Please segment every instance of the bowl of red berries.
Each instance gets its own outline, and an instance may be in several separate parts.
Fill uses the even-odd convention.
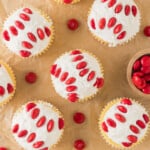
[[[144,50],[139,52],[133,56],[128,65],[127,70],[127,78],[129,83],[131,87],[135,90],[141,95],[141,94],[144,95],[150,95],[150,49],[146,49],[148,50]]]

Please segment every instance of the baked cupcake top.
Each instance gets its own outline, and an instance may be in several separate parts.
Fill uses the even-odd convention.
[[[103,74],[103,70],[100,63],[97,61],[96,57],[91,54],[81,50],[74,50],[70,52],[68,52],[59,57],[54,63],[51,68],[51,78],[56,92],[64,98],[70,100],[68,101],[74,102],[78,100],[83,101],[91,97],[98,92],[101,87],[103,86],[104,80]]]
[[[48,150],[53,146],[58,143],[58,142],[62,136],[64,128],[64,121],[61,114],[60,113],[56,108],[49,103],[40,101],[36,102],[30,102],[24,105],[17,111],[13,117],[12,124],[12,131],[13,135],[18,143],[25,149],[30,150],[34,150],[38,149],[43,150]]]
[[[13,73],[11,68],[8,66],[10,65],[8,65],[2,61],[0,61],[0,106],[4,104],[11,99],[15,92],[16,84],[15,77]]]
[[[2,36],[3,41],[5,44],[9,49],[10,50],[16,54],[22,57],[29,57],[41,54],[44,50],[46,50],[52,41],[53,35],[53,26],[52,22],[49,18],[45,16],[37,10],[30,8],[21,8],[17,10],[7,18],[5,22],[4,21]]]
[[[137,6],[133,0],[95,0],[90,11],[88,18],[88,25],[89,29],[94,36],[99,40],[106,43],[111,47],[114,47],[125,42],[127,42],[133,37],[136,35],[140,28],[140,14],[139,10]]]
[[[79,2],[81,0],[54,0],[57,2],[63,4],[73,4]]]
[[[146,112],[145,108],[138,103],[130,99],[126,98],[120,98],[109,103],[104,109],[101,114],[100,119],[100,127],[102,134],[108,143],[111,144],[116,147],[121,148],[127,148],[132,146],[141,141],[145,136],[148,130],[149,117],[147,112]]]

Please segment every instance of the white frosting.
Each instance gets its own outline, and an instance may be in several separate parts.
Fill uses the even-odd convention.
[[[0,103],[8,99],[10,95],[11,94],[13,93],[8,93],[7,86],[8,83],[12,85],[14,88],[14,85],[15,87],[14,82],[7,70],[7,68],[5,68],[5,67],[1,62],[0,66],[1,64],[0,69],[0,86],[2,86],[5,90],[5,92],[3,96],[0,96]]]
[[[38,117],[37,118],[33,120],[31,117],[31,114],[32,110],[28,112],[26,110],[26,105],[22,106],[21,110],[14,115],[12,122],[12,127],[13,129],[14,125],[19,124],[19,131],[24,130],[24,129],[28,130],[28,135],[25,137],[19,138],[17,134],[13,134],[13,135],[18,143],[26,150],[35,150],[38,148],[33,148],[33,146],[32,145],[38,141],[44,141],[45,144],[41,147],[39,148],[41,149],[46,147],[50,148],[59,141],[60,137],[62,136],[63,130],[62,128],[61,131],[58,127],[58,119],[61,118],[60,114],[57,112],[51,104],[44,102],[34,102],[36,105],[37,106],[32,109],[37,108],[41,109],[40,110],[40,113]],[[38,128],[36,127],[36,123],[39,119],[39,118],[43,116],[47,117],[46,118],[46,122],[42,127]],[[47,132],[47,124],[49,120],[50,120],[53,119],[54,121],[54,127],[51,132]],[[36,137],[34,141],[30,143],[27,142],[27,138],[30,133],[31,133],[34,132],[36,133]]]
[[[87,53],[83,52],[81,55],[85,57],[81,60],[76,62],[72,62],[72,59],[78,55],[71,55],[70,52],[68,53],[66,53],[57,59],[54,63],[55,65],[56,63],[58,68],[60,67],[62,71],[61,74],[64,72],[68,72],[69,73],[69,77],[74,77],[76,78],[76,82],[72,84],[75,86],[77,86],[77,90],[74,92],[71,93],[77,93],[78,97],[81,101],[85,98],[86,98],[96,93],[98,90],[97,88],[92,85],[95,83],[97,77],[102,78],[103,78],[103,76],[102,71],[98,62],[94,57]],[[55,76],[51,75],[52,81],[56,91],[59,94],[63,97],[67,99],[68,91],[67,93],[66,88],[68,85],[65,84],[65,82],[61,82],[60,79],[61,78],[56,78]],[[87,67],[85,68],[89,68],[90,71],[95,71],[96,74],[93,80],[89,81],[87,81],[87,76],[88,78],[89,73],[88,73],[83,77],[80,76],[79,73],[82,69],[80,70],[76,69],[76,65],[83,61],[87,62]]]
[[[3,31],[8,31],[10,37],[10,41],[7,41],[3,39],[4,42],[9,49],[15,53],[20,56],[20,50],[25,50],[31,52],[31,56],[34,55],[38,54],[44,50],[48,45],[52,38],[51,34],[49,37],[44,33],[45,34],[45,38],[43,40],[39,39],[38,35],[37,34],[37,29],[40,28],[44,31],[44,27],[48,27],[51,31],[52,34],[51,26],[52,28],[52,21],[50,20],[49,22],[39,12],[30,8],[31,9],[33,13],[31,14],[29,14],[23,11],[24,8],[21,8],[16,11],[9,17],[7,19],[4,24]],[[26,41],[32,44],[33,46],[33,48],[31,49],[24,48],[22,45],[22,41]],[[17,20],[23,23],[25,27],[23,30],[17,28],[15,25],[15,21]],[[28,37],[27,34],[28,32],[32,32],[36,37],[37,41],[35,42],[31,41]],[[19,34],[16,36],[11,33],[9,28],[11,27],[9,26],[15,26]],[[30,17],[30,21],[25,21],[18,16],[22,13],[23,13],[29,16]]]
[[[114,6],[109,8],[107,5],[111,1],[101,2],[101,0],[95,0],[92,6],[90,13],[88,17],[88,26],[91,32],[96,36],[109,44],[110,47],[116,46],[119,44],[121,44],[128,41],[129,40],[134,36],[136,35],[140,28],[140,14],[139,10],[137,6],[133,0],[117,0],[117,1]],[[117,34],[114,34],[113,31],[115,26],[111,28],[108,28],[107,25],[110,18],[113,18],[111,17],[116,17],[117,21],[116,25],[118,24],[122,24],[123,26],[123,27],[122,31],[126,31],[126,35],[124,39],[118,40],[117,37],[121,32]],[[137,7],[137,15],[135,16],[133,16],[131,9],[130,11],[130,15],[128,16],[125,15],[125,6],[128,5],[130,6],[130,10],[133,5]],[[99,21],[101,18],[105,18],[106,20],[106,26],[104,29],[100,29],[99,26]],[[115,13],[114,9],[118,4],[122,4],[123,8],[121,12],[119,13]],[[93,29],[92,28],[90,24],[91,19],[94,19],[96,28],[95,30]]]
[[[109,131],[104,133],[113,141],[118,144],[121,145],[122,142],[125,142],[130,143],[130,142],[127,137],[129,135],[135,135],[138,139],[138,141],[143,138],[148,128],[148,124],[146,124],[143,118],[143,114],[148,114],[145,109],[144,107],[143,107],[139,104],[133,101],[132,100],[132,105],[126,105],[122,104],[119,102],[115,104],[108,110],[104,116],[103,122],[104,120],[107,126]],[[115,113],[118,113],[122,115],[126,118],[126,122],[123,123],[118,121],[115,117]],[[113,119],[116,123],[116,128],[110,127],[106,120],[109,118]],[[136,123],[137,120],[140,120],[144,122],[146,126],[146,128],[142,129],[137,126]],[[130,125],[134,125],[141,131],[137,134],[133,133],[130,129]],[[117,107],[118,105],[122,105],[123,106],[127,109],[127,113],[123,113],[118,110]]]

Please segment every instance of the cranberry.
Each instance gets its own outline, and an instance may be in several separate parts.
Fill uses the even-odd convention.
[[[30,72],[26,74],[25,78],[26,82],[31,83],[29,84],[35,83],[37,79],[37,75],[33,72]]]
[[[144,32],[145,36],[150,37],[150,26],[146,26],[144,29]]]
[[[75,30],[79,27],[79,23],[78,20],[74,19],[70,19],[70,21],[69,19],[67,24],[69,29],[74,31]]]
[[[76,149],[77,150],[83,150],[85,147],[85,142],[83,140],[79,139],[74,142],[74,146]]]
[[[80,124],[84,122],[85,120],[85,115],[83,113],[79,112],[78,112],[74,114],[73,119],[75,122],[75,123]]]

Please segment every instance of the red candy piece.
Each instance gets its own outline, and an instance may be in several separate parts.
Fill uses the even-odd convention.
[[[144,31],[145,36],[150,37],[150,26],[147,26],[145,27],[143,33]]]
[[[15,24],[19,29],[23,30],[25,27],[23,23],[17,20],[16,22],[15,20]]]
[[[71,78],[67,79],[68,80],[64,83],[68,85],[69,85],[74,83],[76,80],[77,79],[73,77],[69,77]]]
[[[74,143],[74,147],[77,149],[75,150],[83,150],[85,147],[85,142],[83,140],[79,139],[80,140],[76,140]]]
[[[95,71],[91,71],[88,76],[87,81],[90,81],[94,79],[95,75]]]
[[[117,109],[123,113],[127,113],[127,109],[123,106],[119,105],[118,107],[117,105]]]
[[[106,20],[107,19],[103,18],[101,19],[100,19],[99,23],[99,27],[100,29],[104,29],[106,24]]]
[[[32,133],[28,136],[27,141],[29,143],[30,143],[34,141],[36,137],[36,134],[34,133]]]
[[[22,41],[22,46],[28,49],[32,49],[33,47],[34,46],[30,43],[26,41]]]
[[[108,27],[110,28],[112,27],[116,24],[116,20],[117,21],[115,17],[114,17],[110,18],[110,19],[108,23]]]
[[[132,12],[133,16],[136,16],[137,14],[137,10],[136,6],[132,6]]]
[[[119,121],[123,123],[126,122],[126,118],[122,115],[117,113],[115,114],[115,118]]]
[[[26,106],[26,111],[28,112],[37,105],[34,103],[28,103]]]
[[[43,141],[39,141],[33,144],[34,149],[35,148],[39,148],[43,146],[44,144],[44,142]]]
[[[50,119],[47,125],[47,131],[50,132],[53,130],[54,126],[54,120],[51,119],[51,121]]]
[[[144,129],[146,127],[143,121],[139,120],[137,120],[136,123],[141,129]]]
[[[40,150],[49,150],[49,148],[47,147],[44,148]]]
[[[116,27],[114,29],[114,34],[115,34],[119,33],[122,29],[122,24],[120,24],[116,25]]]
[[[82,55],[79,55],[75,57],[71,60],[74,62],[81,60],[84,58]]]
[[[123,39],[126,35],[126,31],[124,31],[120,33],[117,38],[119,40]]]
[[[27,15],[23,13],[22,13],[19,15],[22,20],[26,21],[30,21],[30,17]]]
[[[5,94],[5,90],[4,87],[0,86],[0,96],[3,96]]]
[[[149,118],[148,115],[144,114],[143,113],[143,117],[145,121],[145,123],[148,123],[149,122]]]
[[[79,27],[79,23],[78,20],[74,19],[70,19],[70,21],[69,19],[67,25],[69,29],[74,31],[75,30]]]
[[[78,99],[78,97],[76,93],[69,93],[68,96],[68,100],[70,100],[72,102],[76,102]]]
[[[31,84],[35,83],[37,79],[37,76],[34,72],[30,72],[26,74],[25,77],[26,82],[27,82]]]
[[[82,53],[78,50],[73,50],[71,53],[71,55],[75,55],[80,54]]]
[[[116,2],[116,0],[110,0],[108,4],[108,6],[109,8],[114,6]]]
[[[45,29],[45,32],[48,37],[51,35],[51,32],[49,28],[47,27],[43,28]]]
[[[13,92],[14,91],[14,87],[9,83],[7,85],[7,90],[9,94]]]
[[[112,127],[115,128],[116,126],[116,122],[113,120],[109,118],[108,120],[107,118],[107,124]]]
[[[4,147],[0,147],[0,150],[8,150],[8,149]]]
[[[130,142],[135,143],[137,142],[138,138],[137,137],[133,135],[130,135],[127,137]]]
[[[10,26],[10,30],[13,35],[17,36],[18,35],[18,31],[17,30],[14,26]]]
[[[65,4],[69,4],[74,0],[63,0]]]
[[[3,33],[3,37],[6,41],[10,41],[10,37],[8,31],[5,30]]]
[[[118,4],[115,8],[115,13],[120,13],[121,12],[123,7],[122,4]]]
[[[25,137],[28,133],[28,131],[27,130],[23,130],[19,132],[18,137]]]
[[[59,118],[58,123],[58,127],[60,130],[64,128],[64,120],[61,118]]]
[[[130,125],[130,129],[133,133],[138,134],[139,133],[139,129],[134,125]]]
[[[38,41],[37,40],[34,34],[30,32],[28,32],[27,35],[30,40],[34,42]]]
[[[34,108],[36,109],[32,110],[31,115],[32,119],[35,119],[39,116],[40,110],[39,108]]]
[[[37,127],[40,127],[44,125],[46,121],[46,117],[44,116],[42,116],[38,121],[36,124]]]
[[[132,103],[130,99],[126,98],[125,98],[121,100],[121,104],[130,105],[132,105]]]
[[[70,86],[66,87],[66,89],[67,92],[72,92],[76,90],[78,88],[75,86]]]
[[[82,69],[86,67],[87,66],[87,62],[84,61],[80,62],[78,65],[77,63],[76,69]]]
[[[31,9],[27,8],[24,8],[23,11],[29,14],[33,14],[32,13]]]
[[[106,2],[108,0],[101,0],[101,2]]]
[[[123,142],[122,145],[125,147],[129,147],[133,144],[131,143]]]
[[[69,74],[68,72],[64,72],[61,76],[60,79],[62,82],[66,80]]]
[[[80,71],[79,75],[82,77],[86,75],[89,71],[89,69],[82,69],[84,70]]]
[[[141,78],[137,76],[134,76],[133,75],[132,80],[134,84],[138,89],[143,89],[146,85],[146,83],[144,79],[145,78]]]
[[[143,93],[148,94],[150,94],[150,84],[148,84],[142,89]]]
[[[18,124],[14,125],[14,126],[12,130],[13,133],[17,133],[19,129],[19,124]]]
[[[93,86],[97,87],[95,88],[99,88],[103,87],[104,83],[104,79],[102,78],[97,78],[96,81]]]
[[[90,24],[93,30],[94,29],[95,30],[96,29],[95,20],[93,18],[90,22]]]
[[[150,56],[144,56],[141,58],[141,62],[142,66],[146,67],[150,67]]]
[[[129,15],[131,10],[130,11],[130,7],[131,6],[127,5],[125,7],[125,15],[128,16]]]
[[[106,132],[108,132],[108,128],[105,122],[103,122],[102,125],[102,129]]]
[[[38,28],[37,31],[38,37],[42,40],[45,38],[44,31],[40,28]]]
[[[55,73],[55,77],[58,78],[59,78],[59,76],[61,72],[61,68],[58,68]]]
[[[74,114],[73,119],[75,123],[80,124],[84,122],[85,120],[85,115],[83,113],[79,112],[78,112]]]
[[[140,60],[139,60],[135,61],[135,63],[133,65],[133,70],[135,71],[139,71],[141,67],[141,63]]]
[[[57,64],[56,64],[52,65],[52,66],[50,70],[50,73],[53,75],[55,75],[56,70],[57,66]]]
[[[24,57],[29,57],[31,54],[31,52],[23,50],[21,50],[20,53],[21,56]]]

